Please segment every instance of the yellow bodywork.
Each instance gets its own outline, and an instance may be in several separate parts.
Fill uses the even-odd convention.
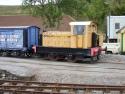
[[[75,34],[73,34],[73,30],[74,26],[71,26],[71,31],[62,31],[64,32],[56,31],[51,31],[43,32],[43,38],[42,40],[43,46],[48,47],[54,47],[69,48],[90,48],[92,44],[92,32],[96,32],[97,34],[97,28],[96,24],[92,23],[91,25],[87,25],[85,26],[85,30],[83,34],[79,35]]]
[[[50,31],[48,32],[44,32],[43,35],[43,46],[52,47],[67,47],[67,48],[71,46],[71,33],[69,32],[64,32],[54,31]]]
[[[102,48],[103,44],[104,36],[101,32],[101,34],[99,34],[99,46],[101,46]]]
[[[48,47],[57,47],[72,48],[87,48],[91,47],[91,33],[90,33],[83,35],[72,35],[71,33],[67,32],[61,32],[57,34],[55,31],[55,34],[51,34],[51,32],[45,32],[47,33],[43,33],[43,46]]]

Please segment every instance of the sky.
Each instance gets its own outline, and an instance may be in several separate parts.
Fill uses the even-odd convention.
[[[0,0],[0,5],[21,5],[23,0]]]

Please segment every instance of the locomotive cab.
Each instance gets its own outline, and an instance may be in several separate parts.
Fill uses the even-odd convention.
[[[72,31],[73,36],[76,36],[75,43],[75,48],[90,49],[90,53],[87,53],[86,57],[87,55],[89,56],[93,59],[95,56],[97,60],[98,58],[99,60],[99,56],[101,52],[101,47],[100,49],[101,44],[100,41],[100,37],[97,31],[97,24],[91,21],[88,21],[84,22],[72,22],[70,23],[71,29],[71,33]],[[74,41],[73,39],[72,42]]]
[[[88,21],[86,22],[72,22],[70,23],[72,35],[75,36],[76,36],[76,45],[75,43],[76,47],[74,48],[89,48],[99,46],[99,35],[97,33],[97,26],[94,22]]]

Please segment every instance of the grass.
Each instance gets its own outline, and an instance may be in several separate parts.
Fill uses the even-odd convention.
[[[0,6],[0,16],[9,15],[29,15],[24,11],[22,10],[21,6]]]

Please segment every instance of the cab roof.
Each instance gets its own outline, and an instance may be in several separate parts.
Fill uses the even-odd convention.
[[[91,25],[92,22],[93,24],[93,21],[80,21],[78,22],[70,22],[69,25]]]

